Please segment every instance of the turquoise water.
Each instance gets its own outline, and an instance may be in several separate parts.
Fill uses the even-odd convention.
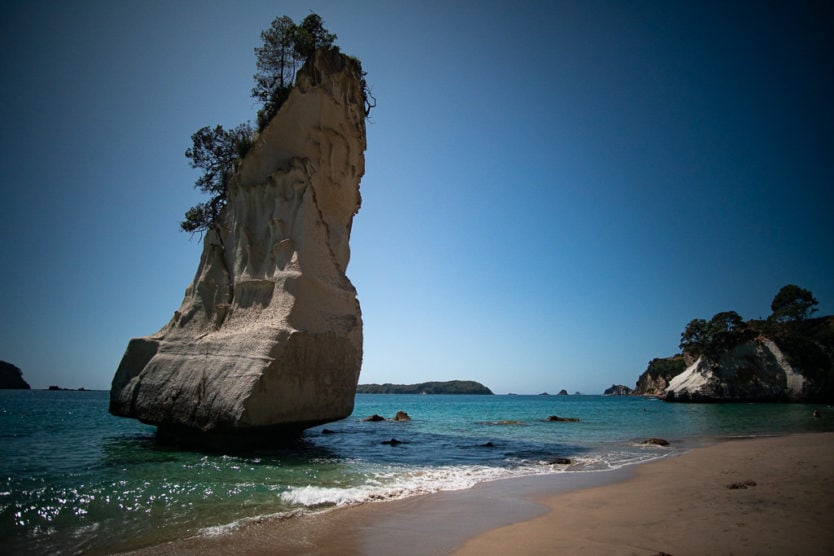
[[[244,454],[219,454],[177,450],[156,444],[153,427],[107,414],[108,392],[0,391],[0,544],[7,553],[68,553],[120,551],[193,535],[210,535],[262,515],[300,514],[346,504],[399,498],[441,490],[467,488],[481,481],[533,474],[557,474],[567,480],[574,473],[601,471],[667,456],[706,438],[834,430],[832,410],[824,410],[822,420],[810,417],[814,406],[757,404],[701,405],[669,404],[650,399],[591,396],[439,396],[357,395],[355,412],[350,418],[310,430],[292,446]],[[410,422],[366,422],[361,419],[376,413],[389,418],[402,409],[413,418]],[[673,442],[670,448],[641,445],[642,439],[659,436]],[[580,422],[547,422],[548,415],[579,418]],[[571,465],[550,464],[557,458],[571,458]],[[394,446],[381,443],[394,437],[403,443]]]

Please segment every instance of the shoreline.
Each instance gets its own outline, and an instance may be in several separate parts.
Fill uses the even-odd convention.
[[[534,519],[523,521],[470,538],[454,555],[463,555],[510,550],[526,554],[578,553],[597,554],[673,555],[726,554],[821,555],[834,553],[834,529],[830,526],[834,508],[834,433],[808,433],[788,436],[736,438],[693,450],[671,460],[661,460],[637,466],[633,477],[624,482],[540,499],[548,508],[548,512]]]
[[[834,553],[834,534],[829,525],[834,507],[834,433],[809,433],[786,436],[718,439],[700,439],[692,450],[618,470],[511,478],[479,484],[467,490],[441,492],[399,500],[361,504],[287,519],[262,518],[214,536],[191,537],[138,550],[129,554],[330,554],[453,554],[516,553],[534,554],[567,553],[612,554],[739,554],[821,554]],[[756,483],[745,488],[727,488],[745,481]]]

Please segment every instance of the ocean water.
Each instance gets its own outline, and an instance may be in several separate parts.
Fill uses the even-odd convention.
[[[155,443],[155,428],[107,414],[108,392],[0,391],[0,545],[5,553],[101,553],[128,550],[195,535],[212,535],[265,515],[298,516],[343,505],[407,497],[442,490],[464,489],[482,481],[536,474],[555,474],[568,481],[572,474],[603,471],[672,455],[713,437],[752,436],[834,430],[834,420],[826,409],[823,419],[813,419],[810,405],[764,404],[692,405],[666,403],[652,399],[591,396],[459,396],[357,395],[354,414],[347,419],[309,430],[293,445],[247,453],[214,453],[178,450]],[[411,422],[367,422],[362,419],[376,413],[391,419],[400,409],[411,415]],[[669,448],[641,444],[648,437],[661,437],[673,442]],[[549,415],[578,418],[580,422],[547,422]],[[570,465],[550,463],[557,458],[570,458]],[[381,443],[397,438],[399,445]]]

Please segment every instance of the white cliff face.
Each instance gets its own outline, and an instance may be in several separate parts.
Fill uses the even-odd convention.
[[[360,206],[359,183],[364,171],[365,129],[362,92],[356,62],[338,53],[320,51],[299,73],[296,86],[275,118],[261,133],[230,184],[223,228],[207,233],[197,274],[174,318],[155,335],[130,341],[111,388],[111,412],[160,426],[160,430],[241,433],[264,431],[292,431],[346,417],[351,413],[362,359],[362,319],[356,292],[346,275],[350,255],[349,242],[352,221]]]
[[[672,379],[664,394],[666,400],[673,401],[791,401],[800,400],[804,394],[805,378],[793,369],[781,351],[772,340],[762,338],[742,343],[731,350],[721,355],[717,362],[702,356],[682,373]]]
[[[712,377],[710,370],[702,368],[700,357],[682,373],[672,378],[666,390],[667,393],[672,392],[679,394],[686,393],[690,394],[700,392],[709,382]]]
[[[787,394],[790,400],[797,400],[801,399],[804,393],[806,382],[805,377],[794,369],[778,346],[770,339],[764,341],[764,346],[772,355],[775,359],[777,364],[785,373]]]

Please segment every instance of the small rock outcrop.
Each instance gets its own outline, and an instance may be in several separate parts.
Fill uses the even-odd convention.
[[[551,422],[579,422],[580,420],[579,418],[567,417],[563,417],[552,415],[547,417],[546,421]]]
[[[604,390],[603,395],[606,396],[626,396],[631,395],[632,391],[629,387],[622,385],[612,385],[612,386]]]
[[[181,305],[167,325],[154,335],[131,340],[112,381],[109,412],[158,426],[159,437],[222,446],[247,439],[258,441],[295,434],[302,429],[347,417],[352,411],[362,358],[362,319],[356,291],[345,273],[350,259],[349,240],[353,218],[360,206],[359,182],[364,172],[365,124],[361,70],[357,62],[333,49],[319,50],[298,73],[295,87],[273,120],[263,129],[228,185],[228,202],[219,228],[206,232],[200,265]]]
[[[642,442],[642,444],[647,445],[653,445],[665,447],[669,446],[671,444],[667,440],[659,438],[649,438]]]
[[[407,412],[403,411],[398,411],[392,420],[397,421],[411,421],[411,419]]]
[[[377,422],[386,421],[385,417],[382,416],[377,414],[374,414],[370,416],[363,419],[363,421],[368,422]]]
[[[558,393],[557,395],[561,396],[565,396],[569,395],[566,389],[561,389]]]
[[[30,385],[23,379],[21,369],[10,363],[4,361],[0,361],[0,389],[30,389]]]

